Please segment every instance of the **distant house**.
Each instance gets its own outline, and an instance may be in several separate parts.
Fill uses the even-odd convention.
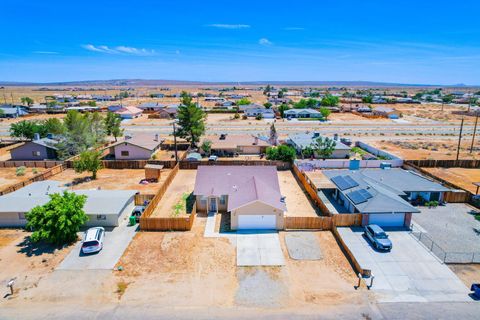
[[[10,149],[11,159],[14,160],[52,160],[57,159],[57,150],[56,146],[59,141],[48,138],[41,138],[37,135],[32,141],[27,141],[22,145],[11,150]]]
[[[347,212],[354,213],[359,213],[363,215],[362,224],[376,224],[382,227],[393,227],[410,226],[412,214],[421,212],[410,203],[420,198],[426,201],[442,201],[444,192],[449,191],[449,189],[418,174],[398,168],[387,169],[337,170],[322,170],[323,174],[332,181],[335,186],[332,195],[335,201],[344,207]]]
[[[293,146],[299,155],[302,151],[307,147],[309,147],[316,142],[317,139],[321,137],[320,132],[313,132],[309,133],[298,133],[289,135],[286,141],[288,145]],[[329,158],[340,159],[344,159],[349,157],[350,153],[350,147],[349,147],[341,142],[336,138],[333,138],[336,144],[334,150],[332,154]],[[315,157],[319,157],[316,154]]]
[[[153,93],[149,95],[153,98],[164,98],[165,96],[165,94],[161,93]]]
[[[165,107],[165,105],[157,102],[147,102],[139,105],[139,106],[137,107],[145,112],[157,112]]]
[[[262,118],[267,119],[273,119],[275,118],[275,114],[273,110],[272,109],[260,108],[249,108],[245,110],[244,113],[247,117],[256,117],[260,115],[261,115]]]
[[[193,194],[196,196],[197,211],[210,213],[225,212],[230,213],[230,229],[235,230],[262,229],[268,230],[284,229],[284,214],[286,210],[285,198],[281,195],[276,166],[198,166]]]
[[[107,107],[107,110],[111,112],[116,112],[122,109],[124,107],[121,105],[111,105]]]
[[[378,115],[383,117],[393,119],[397,119],[401,117],[401,112],[395,109],[388,107],[381,106],[373,108],[373,113],[374,115]]]
[[[248,109],[265,109],[265,106],[259,104],[253,103],[251,104],[243,105],[239,105],[238,108],[240,112],[244,112]]]
[[[140,109],[136,107],[131,106],[127,106],[120,109],[115,112],[117,114],[123,119],[131,119],[139,117],[142,113],[143,111]]]
[[[131,213],[135,205],[135,194],[138,192],[134,190],[69,190],[69,188],[63,186],[57,181],[46,180],[33,183],[6,195],[0,196],[0,227],[22,227],[27,224],[26,213],[37,206],[47,204],[50,200],[49,195],[66,191],[73,192],[78,195],[85,195],[87,198],[84,206],[84,210],[89,219],[84,226],[96,226],[113,227],[118,226],[120,222]]]
[[[307,109],[290,109],[284,112],[284,118],[323,118],[322,114],[318,111],[313,109],[305,108]]]
[[[113,151],[116,160],[146,160],[150,159],[155,152],[159,149],[163,141],[164,140],[160,139],[158,134],[137,134],[131,137],[126,135],[124,141],[119,141],[115,143],[110,147]]]
[[[244,134],[235,135],[231,134],[221,134],[219,135],[214,135],[205,137],[202,141],[208,140],[212,142],[211,149],[211,153],[218,156],[232,156],[236,154],[243,154],[258,155],[266,152],[266,148],[272,145],[267,141],[263,140],[258,137],[252,135]],[[203,150],[200,151],[204,154]]]
[[[205,101],[208,102],[220,102],[226,100],[222,97],[214,96],[207,96],[206,98],[205,96]]]
[[[158,113],[159,117],[163,119],[174,119],[177,117],[178,111],[178,107],[172,106],[168,106],[159,110]]]
[[[24,106],[15,106],[17,105],[3,104],[5,105],[0,105],[0,117],[9,118],[15,118],[26,115],[29,113],[26,111]]]
[[[112,101],[116,100],[115,97],[114,97],[110,95],[92,95],[92,99],[99,102],[102,101]]]
[[[218,106],[229,107],[234,105],[234,102],[226,100],[225,101],[216,103],[215,105]]]
[[[274,97],[270,97],[269,99],[268,97],[268,102],[269,102],[276,105],[279,104],[286,104],[293,100],[289,99],[291,98],[282,98]]]

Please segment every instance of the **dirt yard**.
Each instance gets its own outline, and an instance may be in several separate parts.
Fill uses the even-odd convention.
[[[2,285],[2,290],[6,290],[5,285],[11,278],[16,278],[14,289],[15,294],[36,287],[39,281],[53,270],[63,259],[69,252],[73,246],[56,249],[54,247],[46,245],[33,245],[27,241],[30,233],[19,229],[0,229],[0,266],[0,282]]]
[[[449,268],[461,279],[468,288],[470,288],[471,284],[474,283],[480,283],[480,265],[478,264],[448,264]]]
[[[73,189],[95,189],[99,188],[109,190],[137,190],[143,194],[155,194],[158,190],[168,175],[171,170],[169,169],[163,169],[161,173],[161,178],[158,183],[140,184],[140,181],[146,177],[143,169],[101,169],[97,174],[97,180],[91,180],[91,173],[87,172],[79,174],[72,169],[68,169],[50,178],[50,180],[60,181],[64,184],[68,184]]]
[[[448,139],[436,140],[432,138],[430,139],[420,138],[413,140],[388,140],[370,141],[371,145],[392,153],[406,159],[456,159],[456,152],[458,143],[456,139]],[[460,159],[480,159],[480,150],[478,142],[474,145],[474,149],[472,154],[469,153],[471,142],[471,137],[465,137],[462,142],[460,150]]]
[[[0,188],[2,189],[10,186],[14,184],[25,180],[45,171],[47,169],[41,168],[26,168],[25,170],[25,174],[22,176],[17,176],[16,173],[16,168],[0,168]]]
[[[190,195],[193,191],[195,183],[196,170],[179,170],[176,176],[170,186],[152,215],[152,216],[165,217],[171,217],[176,215],[173,208],[177,203],[183,203],[182,198],[185,195]],[[184,214],[185,210],[181,209],[178,215]]]
[[[280,189],[282,196],[286,197],[287,212],[284,214],[287,216],[292,216],[301,217],[310,216],[312,217],[317,216],[317,210],[310,201],[308,195],[302,188],[295,178],[292,172],[289,170],[287,171],[278,171],[278,177],[280,185]]]
[[[195,221],[194,227],[191,232],[172,232],[138,233],[117,265],[124,267],[123,271],[114,273],[120,283],[127,284],[127,288],[121,299],[133,304],[140,303],[146,297],[155,297],[155,304],[190,308],[201,307],[245,307],[287,309],[303,307],[308,308],[333,308],[337,305],[346,303],[355,305],[361,303],[363,290],[355,291],[353,287],[356,279],[353,271],[330,232],[316,232],[324,259],[315,261],[294,261],[289,258],[284,242],[284,233],[281,233],[281,240],[286,262],[285,267],[236,267],[236,248],[227,238],[204,238],[203,234],[206,218],[200,215]],[[262,283],[255,283],[258,289],[251,292],[250,299],[245,300],[244,291],[247,279],[252,279],[261,274]]]
[[[424,168],[424,169],[440,178],[444,179],[475,194],[477,187],[472,183],[476,182],[480,182],[480,169],[453,168]]]

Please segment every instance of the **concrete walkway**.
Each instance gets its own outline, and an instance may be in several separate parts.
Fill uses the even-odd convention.
[[[221,233],[217,231],[215,231],[217,213],[215,212],[209,212],[207,216],[206,224],[205,226],[204,237],[209,238],[217,238],[221,237],[228,238],[232,241],[234,241],[231,243],[235,244],[235,242],[237,234],[236,232],[223,232]]]
[[[237,233],[237,266],[281,266],[285,265],[284,255],[280,245],[280,240],[277,232],[262,232],[256,230],[256,231]]]

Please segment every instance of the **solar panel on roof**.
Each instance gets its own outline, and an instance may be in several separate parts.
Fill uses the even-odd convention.
[[[344,180],[350,185],[350,189],[352,187],[355,187],[359,185],[352,177],[348,176],[343,176]]]
[[[373,197],[371,193],[365,189],[361,189],[357,191],[361,194],[361,195],[367,199],[371,198]]]
[[[336,176],[331,179],[337,186],[341,191],[351,188],[350,184],[341,176]]]
[[[367,201],[367,197],[366,199],[359,191],[354,191],[350,193],[349,192],[348,196],[352,201],[355,205],[362,203]]]

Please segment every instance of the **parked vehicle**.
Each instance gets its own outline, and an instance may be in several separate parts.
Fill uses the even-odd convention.
[[[208,159],[208,161],[217,161],[218,159],[219,158],[215,155],[211,155]]]
[[[373,224],[372,224],[365,226],[365,230],[364,235],[372,244],[375,249],[380,250],[390,251],[392,248],[392,243],[388,236],[384,231],[382,228],[377,225]]]
[[[346,145],[349,146],[353,145],[352,144],[352,143],[351,139],[347,138],[341,138],[340,141],[341,142]]]
[[[136,206],[133,210],[131,216],[134,216],[137,223],[139,222],[139,219],[143,213],[145,209],[145,206]]]
[[[103,227],[92,227],[94,228],[89,228],[85,233],[83,242],[81,250],[85,254],[95,253],[101,251],[103,248],[103,244],[105,235],[105,231]]]

